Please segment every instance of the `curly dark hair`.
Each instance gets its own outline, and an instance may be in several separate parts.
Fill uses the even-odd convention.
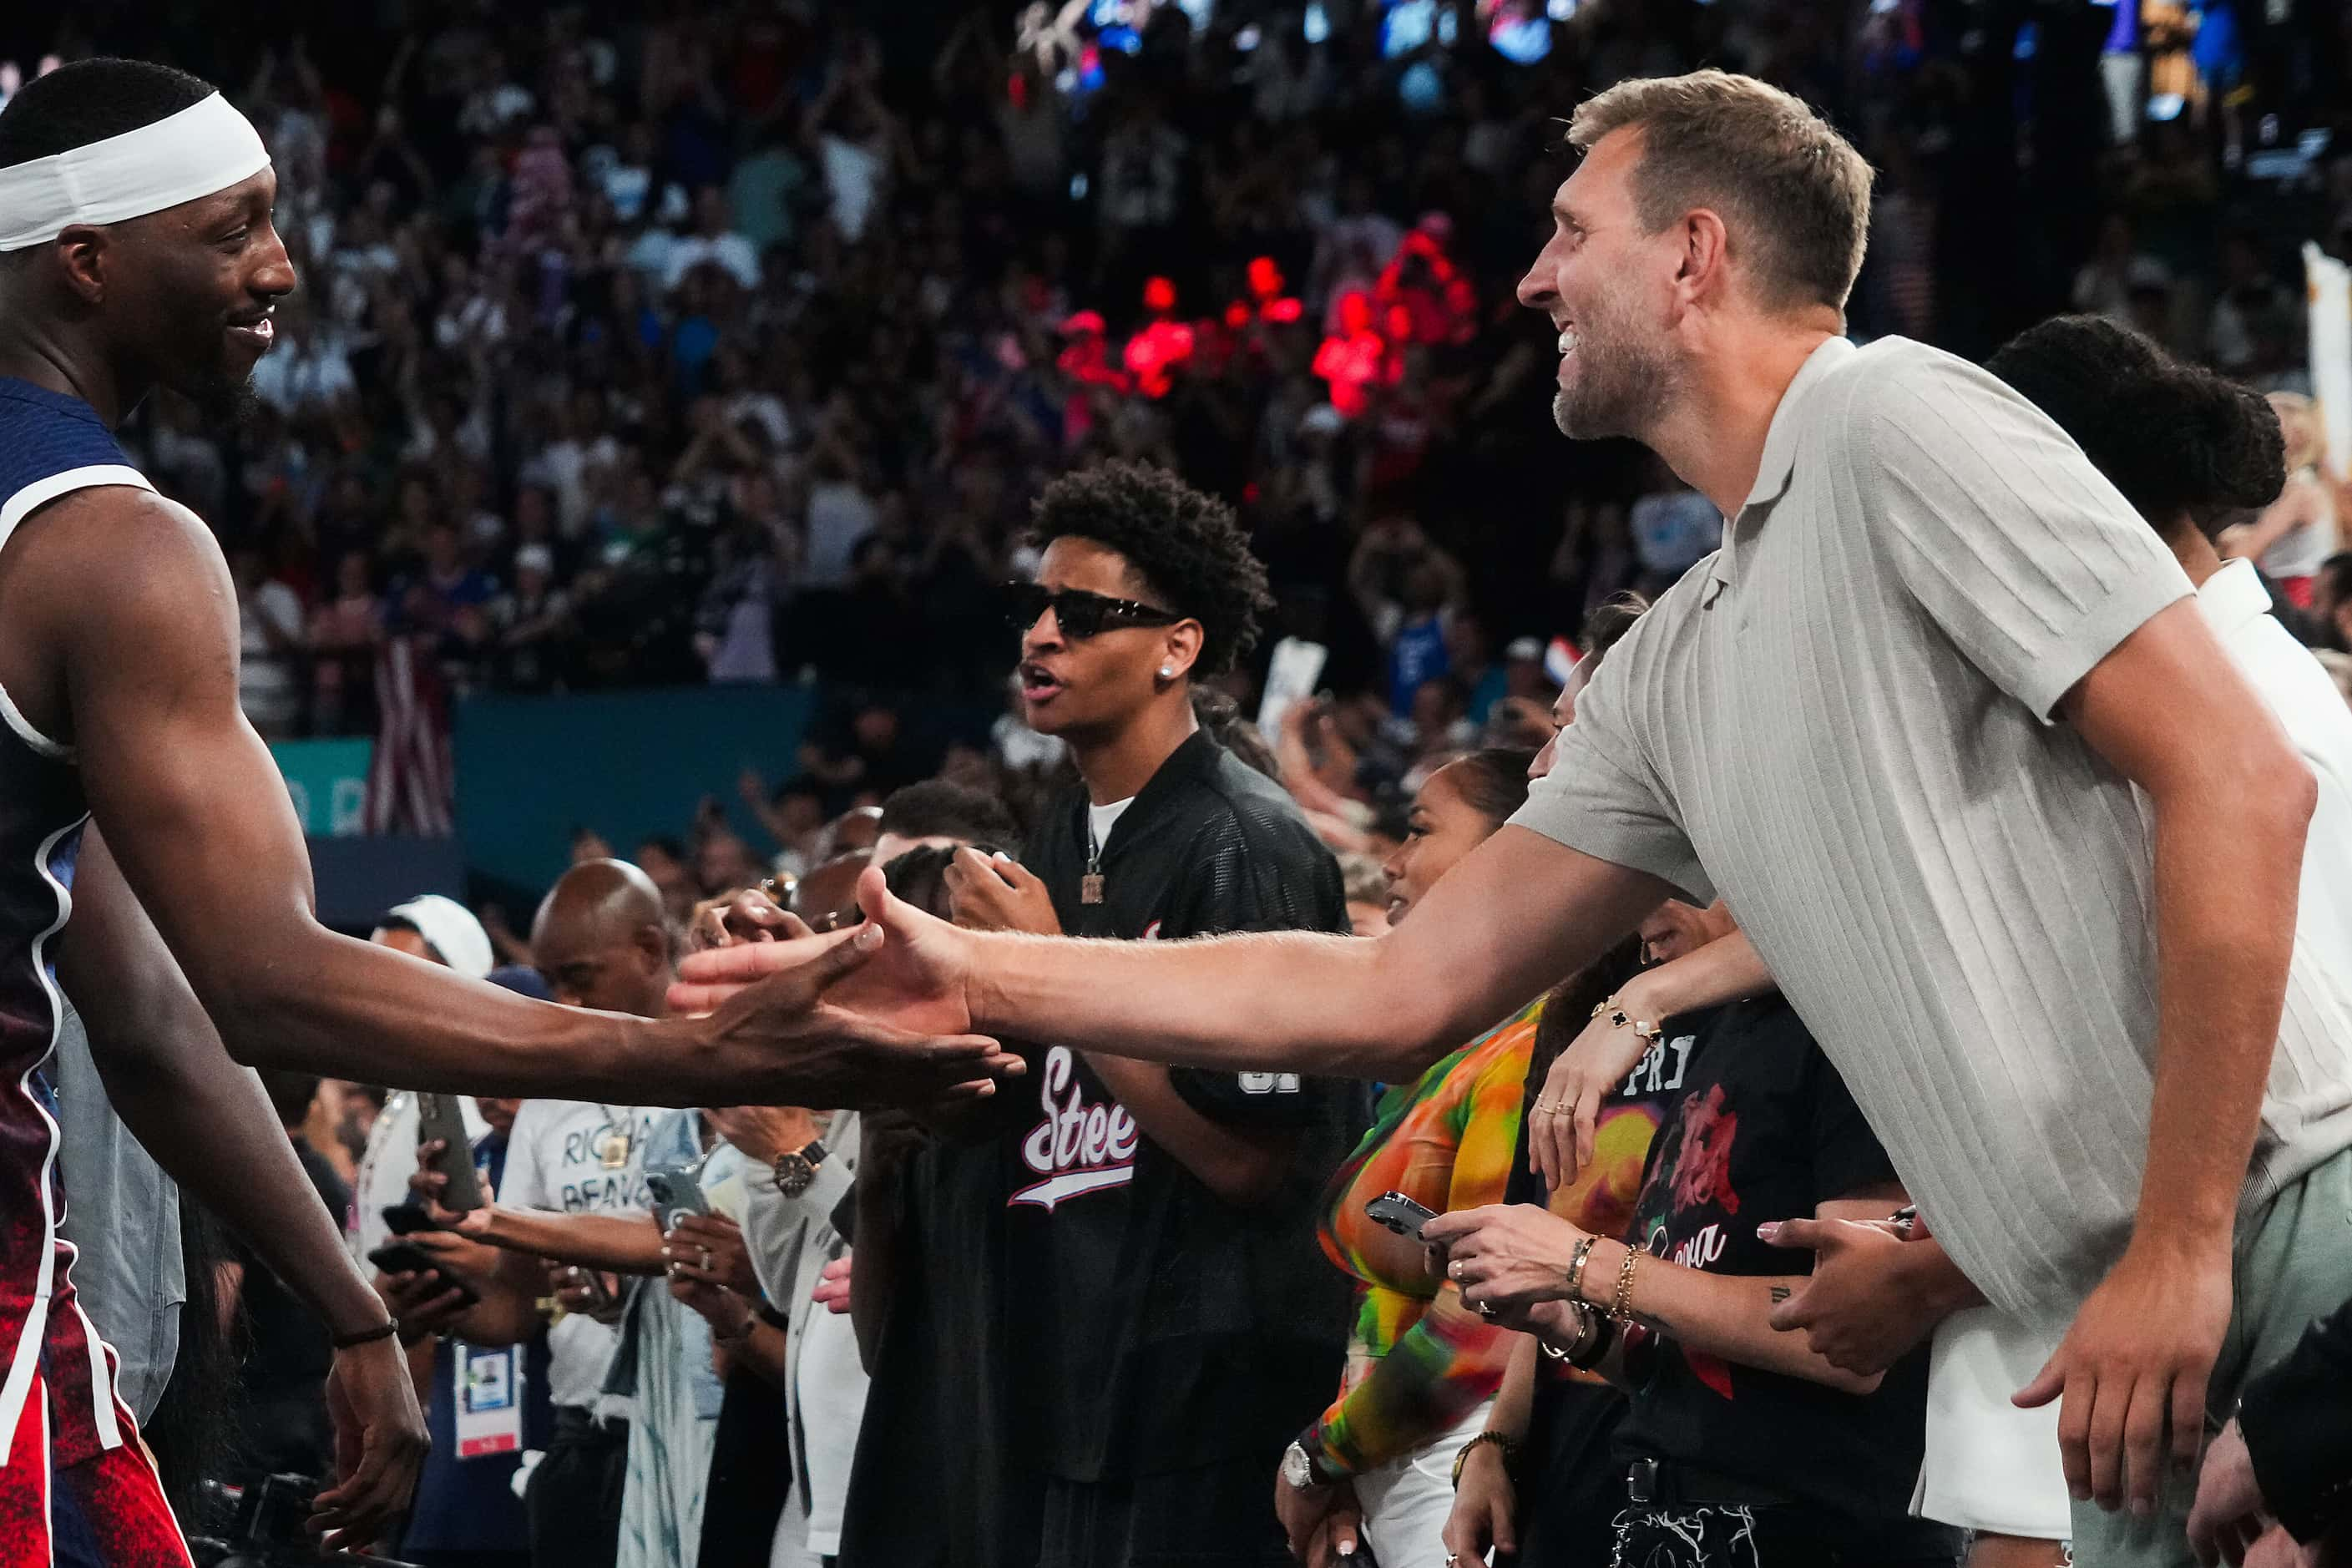
[[[2075,441],[2091,461],[2159,533],[2170,531],[2183,515],[2209,534],[2242,510],[2266,505],[2284,483],[2284,444],[2278,418],[2261,395],[2202,368],[2182,363],[2140,334],[2096,316],[2070,316],[2048,320],[2010,340],[1985,366],[2035,405]]]
[[[1029,539],[1041,549],[1063,536],[1086,539],[1120,554],[1165,606],[1199,621],[1205,631],[1202,650],[1192,673],[1198,679],[1231,670],[1258,641],[1261,616],[1273,607],[1266,574],[1230,508],[1159,468],[1114,460],[1062,477],[1045,488],[1034,505]]]

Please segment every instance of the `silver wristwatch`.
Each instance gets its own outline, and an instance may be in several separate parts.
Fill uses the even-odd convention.
[[[772,1178],[779,1192],[787,1198],[798,1198],[806,1193],[814,1182],[818,1168],[827,1154],[821,1142],[813,1142],[797,1151],[788,1152],[776,1157],[772,1165]]]
[[[1295,1489],[1303,1491],[1320,1483],[1316,1476],[1313,1457],[1309,1455],[1301,1443],[1295,1441],[1286,1450],[1282,1458],[1281,1473],[1286,1482]]]

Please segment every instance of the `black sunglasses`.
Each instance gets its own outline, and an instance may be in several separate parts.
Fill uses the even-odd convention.
[[[1151,626],[1173,625],[1188,617],[1150,605],[1074,589],[1054,590],[1034,583],[1016,582],[1004,585],[1008,622],[1018,631],[1028,632],[1048,609],[1053,610],[1058,628],[1065,637],[1077,641],[1091,638],[1110,626]]]

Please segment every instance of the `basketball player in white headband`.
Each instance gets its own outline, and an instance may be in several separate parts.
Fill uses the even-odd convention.
[[[316,922],[308,853],[274,763],[238,710],[236,599],[218,545],[201,519],[154,493],[111,431],[159,384],[217,406],[232,403],[272,337],[269,310],[298,281],[270,220],[276,179],[254,129],[204,81],[159,65],[95,58],[37,78],[0,110],[0,1567],[61,1560],[145,1568],[188,1558],[67,1274],[72,1249],[58,1238],[57,1133],[38,1069],[56,1038],[60,983],[80,1009],[101,1062],[142,1053],[140,1070],[109,1077],[132,1130],[196,1193],[234,1215],[267,1263],[310,1296],[336,1337],[331,1402],[344,1424],[340,1484],[321,1496],[315,1525],[341,1545],[373,1542],[405,1503],[424,1439],[402,1354],[382,1302],[345,1261],[257,1087],[228,1060],[429,1089],[661,1104],[856,1104],[981,1095],[1019,1064],[982,1039],[910,1035],[823,1003],[822,991],[872,951],[854,931],[808,942],[809,960],[760,993],[706,1018],[650,1021],[541,1004],[330,931]],[[160,1058],[210,1091],[138,1096],[169,1073]]]

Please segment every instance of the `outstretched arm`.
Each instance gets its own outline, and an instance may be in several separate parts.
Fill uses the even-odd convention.
[[[384,1305],[353,1263],[253,1073],[236,1067],[152,924],[122,885],[103,838],[93,829],[86,833],[78,863],[75,908],[59,956],[59,979],[83,1018],[95,1060],[118,1115],[168,1173],[232,1226],[255,1254],[322,1319],[336,1338],[362,1334],[387,1321]],[[398,1342],[385,1337],[336,1352],[332,1374],[358,1458],[320,1506],[328,1526],[359,1545],[373,1541],[405,1505],[426,1451],[426,1435]]]
[[[1530,830],[1506,826],[1439,881],[1412,919],[1375,940],[1300,932],[1252,933],[1171,942],[1131,942],[961,931],[892,898],[877,871],[860,883],[860,902],[887,938],[869,965],[833,998],[923,1028],[979,1026],[1146,1060],[1229,1070],[1276,1070],[1392,1079],[1407,1078],[1608,949],[1670,891],[1661,879],[1571,849]],[[740,944],[688,956],[672,1004],[685,1009],[713,1006],[791,958],[774,942]]]
[[[236,601],[218,547],[186,510],[147,493],[112,487],[72,494],[34,514],[9,543],[8,609],[23,626],[7,686],[37,727],[78,747],[84,788],[116,862],[232,1050],[247,1062],[451,1090],[724,1103],[751,1099],[835,1103],[927,1093],[939,1079],[978,1080],[994,1061],[983,1045],[889,1041],[817,999],[818,970],[710,1021],[661,1023],[541,1004],[330,931],[316,921],[308,854],[272,759],[238,709]],[[856,962],[855,953],[824,949],[819,970]],[[845,1081],[821,1081],[853,1058]]]
[[[1189,1065],[1239,1069],[1264,1068],[1396,1078],[1422,1070],[1439,1056],[1600,954],[1666,895],[1664,884],[1518,827],[1505,826],[1439,882],[1412,919],[1375,939],[1303,933],[1259,933],[1176,943],[1073,942],[999,933],[975,935],[968,995],[974,1022],[1034,1037],[1082,1040],[1094,1049]]]
[[[530,1254],[563,1264],[647,1277],[663,1273],[662,1237],[651,1216],[586,1214],[555,1214],[491,1205],[466,1215],[457,1231],[509,1250]]]

